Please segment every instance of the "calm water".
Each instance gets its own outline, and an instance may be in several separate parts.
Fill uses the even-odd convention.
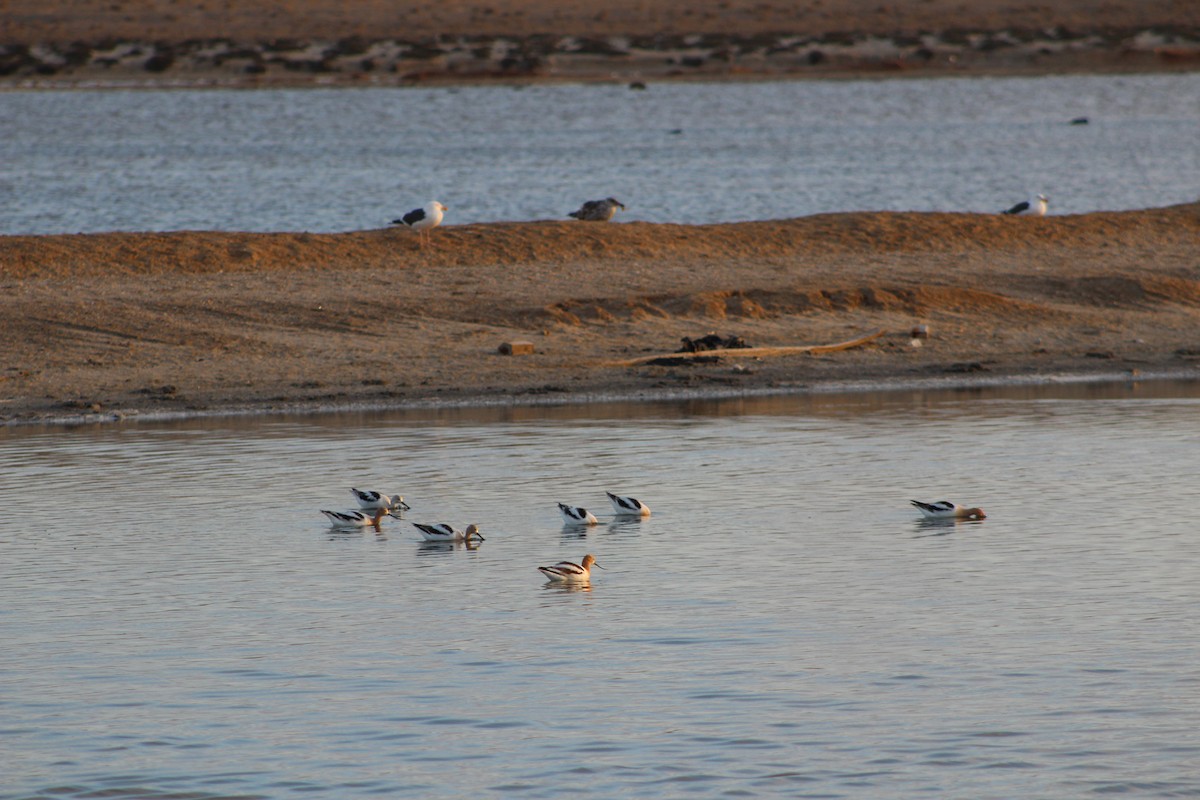
[[[1200,659],[1198,655],[1200,384],[1078,390],[769,399],[632,406],[319,416],[0,432],[0,631],[0,798],[560,797],[818,797],[833,798],[1200,797]],[[388,521],[384,533],[330,533],[316,510],[346,507],[351,484],[405,493],[411,521],[481,522],[488,540],[475,550],[423,546],[408,522]],[[533,567],[591,551],[604,566],[586,592],[547,588]],[[906,501],[945,498],[984,506],[990,518],[976,524],[924,525]],[[634,493],[655,509],[646,521],[605,520],[604,489]],[[590,504],[603,524],[584,532],[562,528],[554,502]]]
[[[562,218],[584,199],[614,195],[629,205],[623,220],[697,223],[781,218],[851,210],[998,211],[1038,190],[1051,196],[1053,214],[1152,207],[1196,201],[1200,178],[1200,74],[712,84],[653,84],[647,92],[633,92],[621,85],[402,89],[4,92],[0,100],[0,234],[189,229],[338,231],[382,227],[401,213],[434,197],[452,207],[447,223]],[[1067,124],[1080,115],[1091,119],[1086,127]]]

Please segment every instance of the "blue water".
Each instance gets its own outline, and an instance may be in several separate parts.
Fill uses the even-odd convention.
[[[384,227],[403,212],[436,198],[451,208],[445,224],[564,218],[584,200],[614,195],[629,207],[618,219],[688,223],[728,222],[860,210],[997,212],[1039,191],[1050,196],[1052,214],[1156,207],[1197,200],[1200,172],[1200,74],[658,84],[638,93],[616,84],[497,87],[253,90],[12,91],[0,95],[0,234],[199,229],[267,231],[338,231]],[[1088,117],[1089,125],[1068,124],[1075,117]]]
[[[1200,542],[1195,523],[1200,391],[1194,383],[1076,389],[811,397],[564,408],[323,415],[0,431],[0,632],[0,798],[554,797],[828,797],[833,798],[1200,797],[1200,682],[1196,614]],[[403,493],[413,509],[377,532],[330,532],[317,510],[348,507],[350,485]],[[590,552],[605,566],[583,591],[546,587],[534,567]],[[480,523],[487,538],[477,549],[423,545],[408,522]],[[909,498],[954,500],[986,508],[983,522],[927,525],[908,506]],[[654,509],[647,520],[613,520],[603,490],[637,495]],[[589,505],[602,524],[583,530],[563,527],[555,502]]]

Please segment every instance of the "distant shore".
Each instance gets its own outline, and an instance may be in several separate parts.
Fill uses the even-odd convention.
[[[167,0],[128,0],[115,4],[89,0],[61,4],[50,0],[9,0],[0,21],[0,88],[149,87],[391,86],[503,82],[614,81],[635,85],[664,80],[732,80],[1092,72],[1194,71],[1200,68],[1200,6],[1161,0],[1072,0],[1034,7],[1011,0],[900,0],[889,5],[870,0],[809,1],[701,0],[684,4],[663,0],[608,0],[602,8],[583,0],[507,0],[490,4],[405,5],[377,1],[295,0],[277,3],[230,3],[219,9],[196,3]]]
[[[424,41],[347,39],[252,42],[217,40],[159,43],[132,40],[90,44],[10,46],[0,56],[0,89],[97,88],[232,88],[450,85],[499,83],[622,82],[638,89],[657,81],[863,78],[1090,73],[1188,72],[1200,69],[1200,29],[1168,32],[1141,29],[1093,34],[972,31],[914,37],[761,35],[749,37],[729,35],[585,39],[567,37],[436,39]]]
[[[1200,377],[1200,207],[1199,203],[1161,209],[1033,218],[957,213],[841,213],[786,220],[712,225],[546,222],[476,224],[440,227],[424,249],[411,232],[393,229],[333,234],[182,232],[0,237],[0,319],[0,423],[108,421],[143,417],[357,408],[501,405],[828,391],[852,388],[978,386],[1085,380]],[[768,351],[677,355],[683,341],[712,333]],[[363,287],[402,287],[402,291],[364,291]]]

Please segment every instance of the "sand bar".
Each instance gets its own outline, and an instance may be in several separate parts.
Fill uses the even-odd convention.
[[[1200,375],[1200,203],[1160,209],[1037,218],[948,213],[843,213],[784,220],[696,226],[642,223],[526,222],[443,226],[424,249],[410,230],[390,229],[331,234],[188,232],[0,237],[0,418],[9,423],[73,417],[107,420],[151,413],[183,414],[449,403],[539,403],[593,398],[806,391],[820,387],[929,381],[960,385],[1085,376]],[[737,336],[758,349],[843,343],[878,331],[885,335],[845,350],[644,362],[647,356],[672,354],[684,337]],[[502,344],[532,342],[532,354],[502,355]],[[924,324],[928,337],[910,335]]]

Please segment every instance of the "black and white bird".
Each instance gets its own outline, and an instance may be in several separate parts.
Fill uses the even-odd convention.
[[[393,220],[391,224],[398,225],[404,225],[418,232],[421,237],[422,244],[428,241],[429,233],[431,229],[440,225],[443,221],[444,213],[448,208],[436,200],[431,201],[421,208],[415,209],[407,213],[400,218]]]
[[[626,496],[620,496],[607,491],[606,493],[609,499],[617,516],[639,516],[643,517],[650,516],[651,512],[649,507],[640,501],[634,498]]]
[[[380,523],[384,516],[395,516],[385,508],[380,508],[369,514],[363,511],[350,511],[342,512],[326,510],[319,511],[330,520],[331,528],[344,529],[350,529],[362,527],[374,527],[377,531],[381,529]]]
[[[360,508],[367,510],[373,510],[381,508],[386,510],[399,511],[410,510],[410,506],[406,503],[401,495],[388,495],[372,490],[359,490],[355,488],[350,489]]]
[[[619,207],[622,211],[626,207],[619,201],[610,197],[603,200],[586,201],[578,210],[569,213],[569,216],[582,221],[592,221],[605,222],[612,219]]]
[[[584,508],[569,506],[562,503],[557,503],[558,507],[566,524],[571,525],[594,525],[598,524],[598,519]]]
[[[536,568],[541,572],[552,582],[561,583],[587,583],[590,578],[590,571],[593,566],[603,569],[596,561],[595,557],[587,553],[579,564],[567,561],[562,561],[550,566],[541,566]]]
[[[418,530],[425,541],[440,542],[469,542],[474,538],[484,542],[484,537],[480,534],[479,526],[475,524],[468,525],[464,531],[458,531],[450,525],[442,523],[430,524],[412,523]]]
[[[924,502],[910,499],[911,504],[920,511],[926,519],[985,519],[986,515],[981,507],[965,507],[948,501]]]
[[[1002,213],[1009,215],[1016,215],[1045,216],[1048,209],[1048,198],[1043,194],[1038,193],[1032,200],[1019,202]]]

